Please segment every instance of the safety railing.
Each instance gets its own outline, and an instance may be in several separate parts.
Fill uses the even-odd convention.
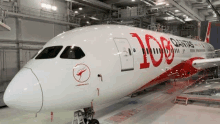
[[[137,7],[132,7],[134,8],[120,9],[119,9],[117,13],[119,19],[120,18],[130,18],[138,16],[144,16],[145,14],[145,9]]]
[[[18,7],[16,6],[2,5],[2,9],[3,8],[8,11],[11,12],[16,13],[20,13],[26,15],[34,16],[36,17],[40,17],[47,18],[53,20],[63,21],[67,22],[80,24],[80,19],[70,15],[58,13],[49,11],[42,9],[38,9],[25,6],[20,6]]]
[[[5,16],[5,11],[1,6],[0,4],[0,21],[4,22],[5,18],[6,14]]]

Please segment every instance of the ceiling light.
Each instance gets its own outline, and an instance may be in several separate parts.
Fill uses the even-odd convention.
[[[52,6],[52,10],[56,11],[57,9],[57,7],[56,6]]]
[[[211,8],[211,5],[208,5],[208,8]]]
[[[88,21],[85,23],[89,24],[91,22]]]
[[[156,5],[162,5],[166,3],[164,2],[158,2],[160,3],[156,3]]]
[[[41,3],[41,7],[44,8],[46,8],[46,4],[45,3]]]
[[[88,17],[94,20],[100,20],[98,18],[91,16],[92,17]]]
[[[213,17],[217,17],[216,13],[215,15],[214,13]]]
[[[186,18],[185,21],[192,21],[194,19],[188,18]]]
[[[135,2],[135,0],[130,0],[133,2]]]
[[[79,10],[83,10],[82,6],[81,8],[80,6]]]
[[[78,12],[79,11],[75,11],[76,15]]]
[[[169,3],[167,3],[166,6],[169,6]]]
[[[144,0],[139,0],[150,6],[154,6],[154,5]]]
[[[179,10],[175,10],[175,12],[179,12]]]
[[[46,5],[46,9],[51,9],[51,5],[47,4]]]
[[[171,20],[176,19],[173,17],[164,17],[163,19],[168,20],[166,21]]]

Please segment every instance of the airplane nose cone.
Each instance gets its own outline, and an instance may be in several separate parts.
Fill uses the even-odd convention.
[[[24,68],[20,70],[12,80],[8,86],[4,94],[4,98],[3,98],[6,105],[12,108],[21,109],[19,110],[24,110],[32,112],[38,112],[41,110],[42,104],[42,91],[41,87],[37,78],[34,74],[31,69],[25,68]]]

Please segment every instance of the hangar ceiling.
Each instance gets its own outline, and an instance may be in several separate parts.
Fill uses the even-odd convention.
[[[220,6],[220,0],[66,0],[72,2],[72,12],[78,17],[82,18],[82,22],[89,23],[88,18],[95,23],[95,21],[103,21],[101,22],[110,21],[120,22],[125,20],[126,16],[123,16],[126,12],[123,11],[130,9],[131,13],[128,17],[129,19],[134,18],[132,19],[144,17],[144,19],[149,21],[149,17],[154,16],[157,21],[164,21],[168,23],[183,23],[189,21],[199,21],[197,22],[206,21],[218,21]],[[139,14],[132,14],[132,11],[136,12]],[[78,10],[81,6],[84,10]],[[131,9],[136,7],[136,11]]]

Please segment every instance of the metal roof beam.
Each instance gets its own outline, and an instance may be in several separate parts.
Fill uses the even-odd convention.
[[[220,13],[218,11],[213,5],[210,0],[207,0],[207,3],[211,5],[211,7],[218,17],[219,20],[220,17]]]
[[[205,16],[201,14],[200,13],[197,9],[189,7],[185,2],[186,1],[180,0],[181,1],[172,0],[168,0],[169,2],[170,3],[186,14],[192,18],[193,19],[197,21],[205,21]]]
[[[97,0],[65,0],[67,1],[71,1],[69,2],[74,1],[85,4],[96,7],[107,10],[111,10],[116,11],[119,9],[117,7],[107,4],[103,2],[101,2]]]

